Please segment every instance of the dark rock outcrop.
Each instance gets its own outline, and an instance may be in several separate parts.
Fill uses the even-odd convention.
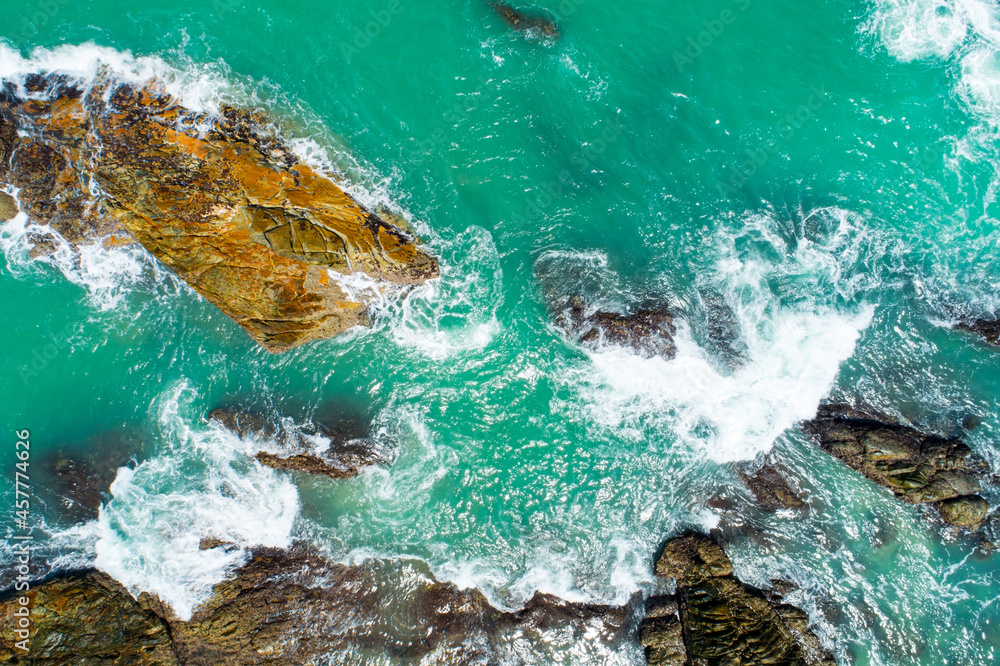
[[[687,534],[668,540],[656,564],[656,575],[676,580],[676,595],[649,598],[645,617],[641,627],[640,641],[646,647],[648,663],[658,666],[707,666],[717,664],[740,664],[798,666],[834,666],[835,662],[808,628],[808,616],[797,608],[770,600],[767,593],[745,584],[734,577],[732,564],[722,548],[708,537],[698,534]]]
[[[436,651],[448,655],[449,665],[499,663],[499,653],[515,639],[543,641],[542,632],[551,631],[614,645],[628,639],[630,608],[573,604],[545,595],[537,595],[519,612],[504,612],[492,607],[481,593],[437,582],[414,564],[382,561],[355,566],[335,565],[303,551],[260,551],[229,580],[216,586],[211,598],[196,610],[190,621],[180,621],[157,600],[143,593],[136,601],[116,582],[100,572],[69,573],[34,585],[30,595],[34,627],[29,656],[15,654],[11,610],[17,599],[11,591],[0,597],[0,661],[30,664],[135,664],[238,665],[315,663],[332,654],[353,655],[360,661],[416,663]]]
[[[780,472],[769,463],[766,463],[753,473],[741,466],[737,466],[737,472],[744,483],[753,494],[762,508],[768,511],[787,510],[802,510],[807,506]]]
[[[379,447],[370,439],[363,436],[352,427],[344,429],[327,429],[314,424],[292,425],[281,424],[254,413],[230,408],[218,408],[209,413],[208,419],[219,423],[242,438],[254,438],[278,447],[281,451],[260,451],[255,456],[259,462],[269,467],[323,475],[336,479],[345,478],[357,475],[363,468],[389,462]],[[329,441],[329,447],[321,451],[316,449],[311,439],[318,437]]]
[[[971,450],[959,439],[925,434],[911,428],[886,422],[872,415],[841,405],[828,405],[821,408],[816,419],[803,423],[804,430],[816,439],[822,448],[871,480],[891,490],[897,498],[912,504],[934,504],[945,522],[974,530],[984,521],[989,507],[988,503],[976,494],[982,489],[977,476],[982,470],[970,458]]]
[[[589,349],[597,349],[606,345],[620,346],[646,358],[657,356],[670,360],[677,354],[673,338],[676,333],[673,314],[664,306],[639,307],[626,314],[603,311],[589,312],[582,298],[575,296],[568,299],[563,310],[555,316],[556,325]]]
[[[0,180],[19,188],[19,204],[34,222],[47,226],[72,244],[137,241],[271,351],[280,351],[313,339],[328,337],[367,321],[367,304],[353,300],[330,274],[363,272],[391,283],[408,284],[438,276],[438,264],[406,233],[362,206],[335,183],[298,160],[279,140],[262,129],[267,120],[228,106],[215,118],[186,109],[153,81],[141,88],[100,74],[85,91],[59,76],[27,77],[22,90],[10,85],[0,93],[0,152],[4,153]]]
[[[562,36],[555,22],[543,16],[518,10],[506,2],[494,1],[490,3],[492,8],[504,21],[509,27],[517,31],[526,33],[530,37],[538,39],[545,38],[554,40]]]
[[[964,322],[957,325],[957,329],[978,335],[983,340],[994,347],[1000,347],[1000,318],[996,318],[992,320],[980,319],[969,322]]]

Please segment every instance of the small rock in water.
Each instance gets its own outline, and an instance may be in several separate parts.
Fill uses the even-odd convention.
[[[568,299],[563,310],[555,318],[556,325],[575,338],[583,345],[595,350],[607,345],[621,347],[647,358],[658,356],[670,360],[676,355],[676,347],[673,341],[676,330],[671,311],[664,306],[652,306],[635,309],[626,314],[603,311],[588,312],[584,300],[577,295]]]
[[[554,21],[536,14],[530,14],[517,9],[505,2],[493,1],[490,5],[494,10],[504,21],[508,26],[517,31],[526,33],[529,37],[553,39],[557,39],[562,35]]]
[[[770,579],[771,587],[771,594],[772,598],[781,598],[798,590],[799,588],[798,584],[793,582],[775,578]]]
[[[802,510],[807,506],[780,472],[770,464],[766,463],[755,472],[751,473],[740,466],[737,467],[737,472],[744,483],[753,494],[762,508],[771,512],[783,509],[788,510]]]
[[[706,292],[700,295],[705,319],[705,333],[707,346],[733,371],[747,363],[747,350],[742,340],[739,322],[735,314],[720,294],[713,292]]]
[[[977,495],[970,495],[941,501],[936,505],[940,515],[946,523],[957,526],[974,529],[981,525],[987,516],[990,507],[988,501]]]
[[[804,423],[803,428],[818,441],[821,448],[873,481],[889,489],[901,500],[914,504],[933,503],[946,523],[970,529],[977,529],[985,517],[989,504],[976,494],[982,489],[978,477],[982,470],[970,460],[971,451],[961,440],[925,434],[911,428],[883,421],[875,416],[845,405],[826,405],[821,408],[816,419]]]
[[[215,537],[204,537],[200,540],[199,547],[200,550],[210,550],[219,547],[223,547],[233,545],[229,542]]]
[[[101,505],[111,497],[109,489],[120,468],[132,461],[140,448],[136,441],[138,435],[130,431],[109,431],[92,438],[85,443],[89,450],[80,450],[83,443],[56,450],[39,461],[47,475],[51,475],[51,482],[45,482],[44,491],[53,493],[58,500],[60,517],[72,523],[86,522],[97,518]]]

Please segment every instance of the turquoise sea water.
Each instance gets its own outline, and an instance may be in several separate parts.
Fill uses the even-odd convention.
[[[188,103],[210,109],[221,100],[267,109],[302,155],[355,186],[358,197],[403,211],[442,262],[442,278],[380,308],[373,329],[271,356],[233,323],[137,249],[93,250],[77,261],[29,262],[20,218],[2,228],[0,280],[4,317],[0,425],[12,474],[14,430],[31,429],[41,533],[62,563],[92,561],[136,590],[156,592],[184,615],[244,556],[197,549],[201,536],[218,536],[248,547],[308,539],[338,560],[409,556],[426,561],[439,578],[482,588],[496,605],[517,608],[538,589],[574,599],[619,603],[653,586],[651,561],[661,541],[684,528],[723,528],[740,577],[759,586],[780,577],[801,586],[788,600],[808,610],[818,633],[843,664],[987,664],[999,659],[1000,585],[993,558],[818,451],[795,427],[827,396],[864,402],[924,430],[959,434],[999,472],[1000,355],[950,327],[958,317],[990,315],[1000,309],[997,204],[1000,94],[1000,9],[980,0],[785,1],[781,0],[539,2],[559,22],[563,38],[548,45],[509,31],[485,2],[344,2],[328,6],[241,2],[53,3],[8,3],[0,50],[0,78],[12,82],[27,70],[60,69],[85,78],[103,64],[125,77],[160,76]],[[348,412],[366,420],[394,464],[339,483],[262,469],[250,456],[253,447],[205,423],[204,414],[219,405],[237,405],[305,422]],[[683,316],[674,361],[586,351],[566,342],[550,323],[546,302],[573,293],[617,310],[651,298],[669,299]],[[104,447],[135,457],[111,486],[114,497],[94,523],[71,527],[46,475],[45,456],[93,453]],[[809,499],[806,517],[760,513],[732,466],[770,450]],[[706,334],[706,303],[721,299],[736,313],[747,363],[733,371],[713,348]],[[717,495],[736,499],[736,515],[705,507]],[[633,664],[636,651],[613,658]]]

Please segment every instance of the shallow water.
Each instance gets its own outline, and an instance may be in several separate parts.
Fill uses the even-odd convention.
[[[720,526],[729,536],[738,574],[759,586],[779,577],[800,584],[790,600],[808,610],[821,637],[844,664],[987,664],[997,660],[1000,586],[992,559],[815,449],[795,427],[826,396],[862,401],[916,427],[962,435],[999,472],[1000,356],[951,328],[954,319],[998,310],[997,129],[1000,118],[1000,16],[995,5],[974,0],[793,3],[785,0],[538,3],[558,16],[563,39],[547,45],[510,32],[482,1],[443,7],[413,0],[300,7],[283,4],[152,2],[128,10],[102,0],[87,4],[12,3],[0,35],[0,79],[16,82],[26,71],[60,69],[87,80],[102,62],[124,79],[161,76],[187,104],[210,111],[224,100],[269,110],[297,153],[351,183],[359,198],[405,213],[442,262],[442,278],[380,307],[374,328],[273,356],[261,350],[238,327],[137,249],[90,250],[81,261],[29,262],[21,217],[0,229],[0,289],[6,314],[0,424],[11,449],[14,429],[31,428],[35,453],[109,446],[107,432],[132,432],[135,463],[119,473],[99,520],[71,530],[38,465],[47,548],[67,561],[92,561],[135,589],[156,592],[184,615],[244,556],[197,549],[201,536],[218,536],[248,547],[308,539],[339,561],[378,556],[420,558],[439,578],[479,587],[499,606],[516,608],[538,590],[573,599],[619,603],[652,586],[652,557],[662,540],[683,528]],[[249,455],[255,448],[203,420],[210,409],[232,403],[305,422],[346,408],[371,423],[372,436],[392,453],[393,465],[347,480],[302,479],[261,467]],[[677,358],[669,362],[569,345],[550,322],[547,301],[575,292],[611,310],[658,298],[680,310]],[[731,465],[770,450],[807,492],[807,516],[759,513]],[[714,298],[734,312],[745,361],[733,369],[707,339],[705,311]],[[712,511],[704,502],[715,495],[736,498],[736,512]],[[385,24],[367,44],[354,33],[380,17]]]

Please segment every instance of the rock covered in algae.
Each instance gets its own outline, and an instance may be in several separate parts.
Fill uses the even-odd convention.
[[[416,240],[360,204],[334,182],[297,159],[279,139],[260,129],[267,120],[228,106],[212,117],[186,108],[152,82],[143,88],[101,74],[87,85],[56,75],[34,75],[0,90],[0,182],[17,187],[20,206],[34,223],[45,225],[73,244],[133,238],[270,350],[281,351],[310,340],[331,336],[367,321],[366,308],[337,284],[338,274],[362,273],[387,283],[410,284],[438,276],[438,265]]]
[[[0,192],[0,222],[9,220],[14,218],[19,213],[16,201],[12,196],[4,192]]]
[[[897,498],[909,503],[934,505],[946,523],[974,529],[984,522],[990,505],[977,494],[981,489],[977,466],[970,461],[971,450],[959,439],[929,435],[908,427],[890,423],[877,417],[843,405],[828,405],[821,408],[817,418],[804,424],[804,429],[817,440],[822,448],[871,480],[891,490]]]
[[[647,663],[658,666],[707,666],[717,664],[742,664],[796,666],[833,666],[835,662],[808,628],[808,616],[793,606],[774,602],[762,591],[741,582],[733,574],[733,566],[722,547],[705,535],[691,533],[668,540],[656,564],[656,575],[676,580],[676,595],[655,597],[647,599],[646,616],[640,627],[640,639],[647,652]]]
[[[561,637],[575,636],[589,643],[604,642],[611,651],[627,639],[633,627],[628,608],[569,603],[547,595],[536,595],[521,611],[507,612],[494,608],[479,591],[438,582],[414,563],[373,560],[362,565],[333,564],[300,549],[289,551],[260,550],[227,581],[216,585],[212,595],[187,622],[179,620],[157,600],[143,593],[135,600],[120,584],[100,572],[64,574],[33,586],[31,606],[34,625],[28,656],[15,654],[10,611],[17,602],[13,592],[0,596],[0,661],[37,664],[244,665],[322,663],[442,663],[467,665],[516,661],[516,650],[541,648],[549,631]]]

